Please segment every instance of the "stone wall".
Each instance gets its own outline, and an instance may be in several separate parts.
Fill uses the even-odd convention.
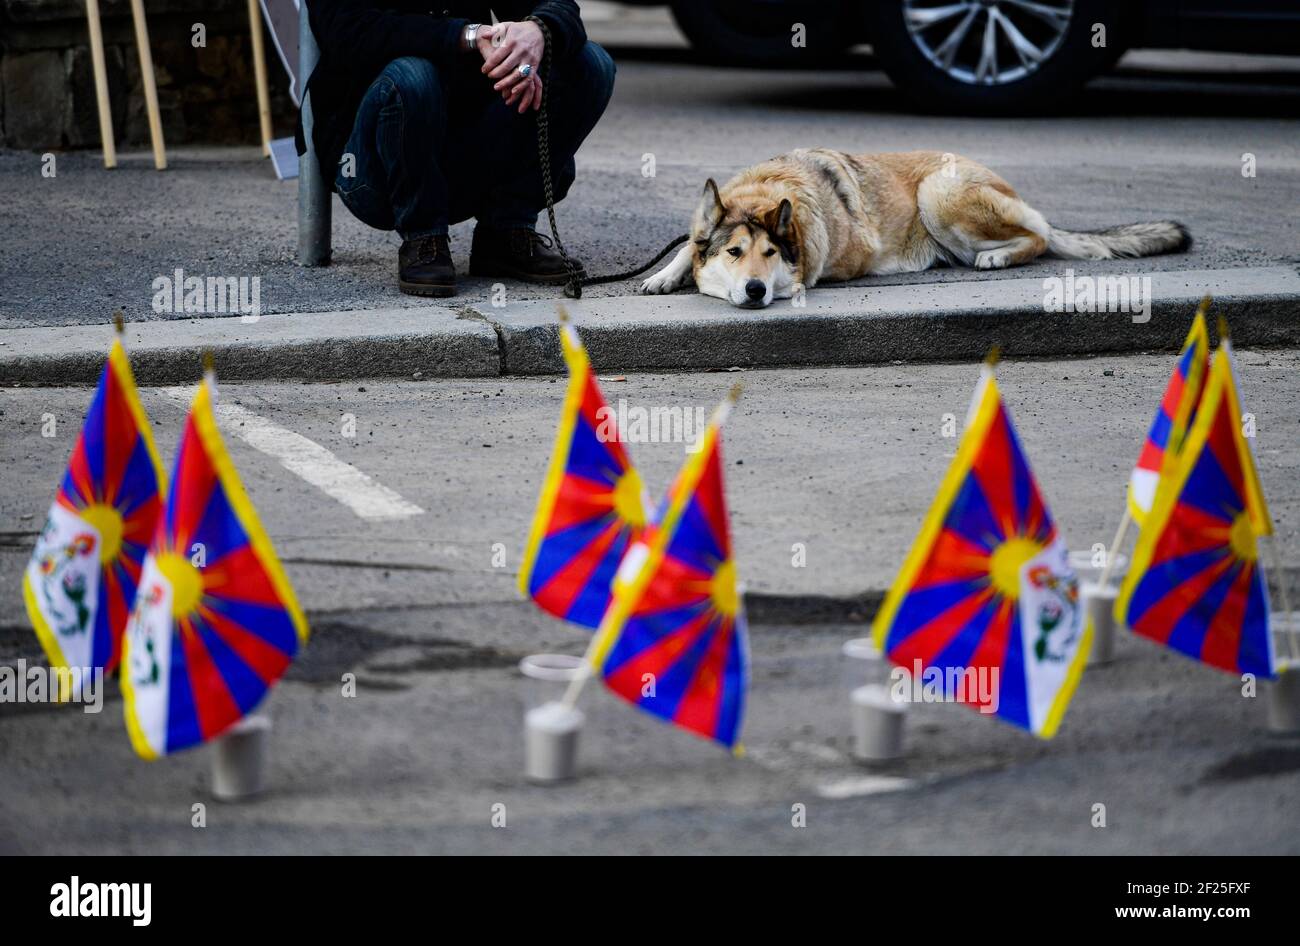
[[[257,143],[259,132],[246,0],[146,0],[146,8],[164,135],[168,146],[190,142]],[[83,0],[0,0],[0,146],[26,149],[99,148],[100,140],[87,25]],[[119,146],[148,145],[149,137],[138,57],[128,0],[100,0],[115,138]],[[288,91],[288,80],[268,33],[264,32],[275,136],[292,134],[296,112]],[[194,25],[206,27],[206,46],[194,46]]]

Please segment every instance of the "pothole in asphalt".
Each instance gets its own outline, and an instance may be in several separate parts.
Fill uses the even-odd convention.
[[[486,668],[514,665],[519,660],[518,656],[488,648],[474,646],[452,640],[425,640],[413,645],[408,645],[381,654],[366,664],[365,669],[372,673],[392,674]]]
[[[341,622],[310,622],[311,638],[287,670],[285,679],[312,683],[333,683],[338,681],[342,673],[353,670],[370,656],[381,651],[413,643],[412,639]]]
[[[1211,783],[1240,781],[1253,778],[1282,774],[1300,770],[1300,746],[1292,747],[1270,747],[1235,755],[1207,771],[1201,780],[1202,784]]]
[[[386,689],[402,689],[404,685],[394,680],[387,685],[378,683],[383,677],[418,672],[456,670],[508,666],[519,660],[518,655],[446,639],[414,638],[336,621],[313,622],[311,640],[287,670],[286,679],[312,683],[337,683],[345,672],[365,673],[371,685]]]

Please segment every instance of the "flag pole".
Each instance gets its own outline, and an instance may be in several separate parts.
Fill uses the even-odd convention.
[[[107,80],[103,39],[98,0],[86,0],[86,10],[91,52],[92,64],[104,165],[106,169],[116,168],[117,163]]]
[[[1099,579],[1099,585],[1103,588],[1108,587],[1109,581],[1119,549],[1122,544],[1132,519],[1131,511],[1126,502],[1124,513],[1111,545],[1107,551],[1105,563]]]
[[[583,655],[577,672],[567,687],[561,702],[568,709],[574,709],[587,679],[591,674],[595,646],[600,636],[598,628],[593,634]],[[562,333],[571,323],[571,318],[565,306],[561,304],[558,308],[558,318]]]
[[[164,170],[167,166],[153,64],[145,15],[142,0],[131,0],[131,7],[140,64],[142,82],[156,170]]]
[[[587,680],[593,673],[592,660],[596,643],[600,636],[599,630],[593,634],[576,673],[569,683],[561,700],[562,705],[567,709],[574,709]]]
[[[596,645],[601,636],[598,628],[593,634],[583,655],[577,672],[567,687],[561,701],[562,705],[571,710],[574,709],[588,677],[592,675],[592,662]],[[558,318],[562,333],[571,323],[571,318],[565,306],[561,304],[558,308]]]
[[[574,709],[588,678],[594,674],[593,658],[598,644],[602,637],[601,629],[597,629],[593,635],[583,656],[579,671],[569,683],[561,702],[566,709]],[[743,384],[735,383],[724,400],[715,410],[709,422],[710,426],[720,426],[726,419],[732,409],[739,399],[743,389]],[[617,574],[614,580],[618,581]]]

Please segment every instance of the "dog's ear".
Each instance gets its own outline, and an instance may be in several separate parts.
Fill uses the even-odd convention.
[[[693,230],[698,235],[706,235],[718,226],[725,215],[726,209],[722,202],[717,183],[710,177],[706,182],[703,193],[695,214]]]
[[[790,238],[793,213],[792,202],[788,199],[782,199],[777,208],[770,212],[764,222],[766,228],[772,236],[778,240],[786,240]]]

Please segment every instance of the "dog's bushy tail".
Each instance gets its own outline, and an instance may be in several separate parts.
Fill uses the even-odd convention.
[[[1097,260],[1140,257],[1187,250],[1192,244],[1192,238],[1187,228],[1178,221],[1157,221],[1124,225],[1093,231],[1071,231],[1051,227],[1048,236],[1048,252],[1054,256],[1066,259]]]

